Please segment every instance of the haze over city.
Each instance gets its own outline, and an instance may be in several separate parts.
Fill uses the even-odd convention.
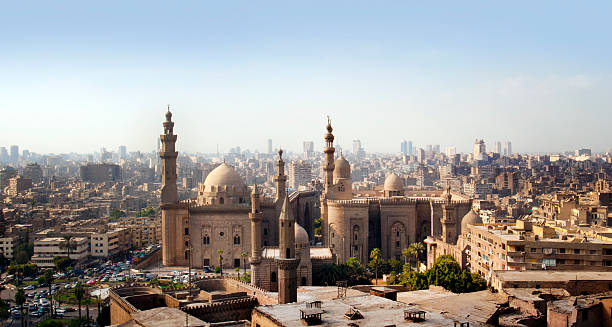
[[[510,140],[518,153],[559,152],[588,147],[599,153],[609,148],[612,95],[610,91],[612,46],[609,2],[563,3],[548,1],[505,4],[444,2],[431,7],[405,2],[386,2],[383,7],[366,2],[254,2],[165,4],[157,2],[120,2],[100,4],[65,1],[30,3],[5,3],[0,14],[0,96],[3,116],[0,123],[2,145],[19,144],[21,148],[40,153],[92,152],[125,144],[129,150],[154,151],[160,116],[171,103],[182,141],[178,146],[181,151],[210,153],[235,147],[266,152],[266,139],[273,139],[275,145],[300,153],[302,141],[315,141],[315,148],[320,149],[321,126],[329,114],[337,131],[342,131],[335,143],[348,149],[353,139],[360,139],[366,151],[398,153],[401,140],[412,140],[415,145],[437,144],[455,146],[459,152],[470,152],[475,138],[484,138],[487,143]]]

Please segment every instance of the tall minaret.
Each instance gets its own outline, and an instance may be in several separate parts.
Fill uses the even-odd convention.
[[[449,185],[444,196],[445,199],[442,205],[442,210],[443,212],[441,220],[442,228],[442,239],[445,243],[456,244],[458,235],[457,234],[457,228],[456,205],[452,201],[451,189]]]
[[[286,183],[287,177],[284,173],[285,163],[282,158],[283,150],[279,148],[278,155],[279,153],[279,158],[277,162],[277,176],[275,177],[276,189],[276,202],[279,206],[285,197],[286,193]]]
[[[326,147],[324,148],[325,158],[325,164],[323,168],[325,173],[325,193],[329,192],[330,189],[333,184],[334,157],[335,148],[333,146],[334,137],[332,133],[333,130],[329,116],[328,118],[328,123],[326,127],[327,131],[325,137]]]
[[[160,155],[162,163],[162,177],[161,200],[161,204],[175,204],[178,200],[177,184],[176,159],[178,154],[175,150],[175,143],[177,139],[177,135],[173,134],[174,121],[172,123],[172,114],[170,111],[168,105],[168,110],[166,114],[166,121],[163,122],[164,132],[160,137],[162,144]]]
[[[250,259],[251,269],[251,284],[258,287],[262,287],[262,284],[265,279],[261,272],[261,266],[260,266],[262,259],[261,257],[262,253],[262,225],[263,213],[261,210],[260,196],[256,185],[254,185],[251,194],[251,212],[249,213],[249,217],[251,224],[251,255]]]
[[[327,132],[324,137],[326,145],[324,149],[325,157],[325,161],[323,166],[325,187],[320,199],[321,207],[322,230],[323,240],[323,244],[328,246],[330,244],[329,235],[327,198],[332,191],[333,181],[333,172],[335,167],[334,158],[335,149],[333,146],[334,136],[332,133],[333,129],[331,125],[331,121],[328,116]]]
[[[295,223],[288,197],[285,195],[284,201],[279,218],[279,255],[276,259],[278,270],[278,304],[292,303],[297,301],[297,269],[300,259],[296,258],[295,247]]]

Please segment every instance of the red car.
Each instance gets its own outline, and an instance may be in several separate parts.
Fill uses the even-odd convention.
[[[66,307],[63,309],[67,312],[75,312],[76,310],[75,308],[71,307]]]

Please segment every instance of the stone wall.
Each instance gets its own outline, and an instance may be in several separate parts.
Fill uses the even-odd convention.
[[[217,322],[250,319],[252,310],[257,306],[257,299],[254,297],[249,297],[245,298],[214,303],[209,303],[198,305],[190,305],[182,309],[189,314],[207,322]]]
[[[145,259],[138,263],[134,266],[134,269],[143,269],[147,267],[148,267],[154,263],[162,260],[162,253],[161,248],[158,248],[148,255]]]

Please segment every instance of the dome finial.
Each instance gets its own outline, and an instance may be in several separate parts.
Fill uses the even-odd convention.
[[[170,105],[168,104],[167,106],[166,119],[169,123],[170,122],[172,117],[172,113],[170,111]]]
[[[330,134],[333,130],[333,129],[331,125],[331,120],[329,115],[328,114],[327,119],[328,123],[326,127],[327,130]]]
[[[282,160],[282,156],[283,152],[282,148],[279,148],[278,152],[279,156],[279,159]]]

